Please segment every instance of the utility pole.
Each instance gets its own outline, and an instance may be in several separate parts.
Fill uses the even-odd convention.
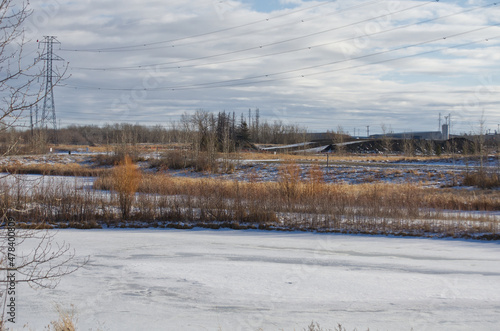
[[[449,134],[451,137],[451,113],[449,113],[448,120]]]
[[[55,36],[44,36],[44,40],[39,43],[44,45],[44,53],[37,59],[45,61],[44,69],[45,91],[42,111],[41,124],[42,128],[47,128],[47,125],[51,124],[55,132],[57,128],[56,116],[54,98],[53,89],[54,91],[53,79],[54,77],[59,78],[58,74],[53,70],[53,61],[63,61],[63,59],[53,53],[53,48],[54,44],[60,44],[60,43]],[[49,124],[45,123],[49,121]]]
[[[256,112],[255,119],[255,131],[256,137],[254,137],[254,141],[257,143],[261,142],[260,141],[259,124],[260,113],[259,115],[259,108],[257,108],[255,112]]]

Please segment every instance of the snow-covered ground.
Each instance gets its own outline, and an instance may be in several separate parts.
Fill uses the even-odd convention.
[[[61,187],[83,189],[92,189],[95,177],[65,176],[24,175],[8,175],[10,174],[0,172],[0,184],[4,185],[8,185],[15,190],[19,187],[22,191],[31,192],[34,188],[47,187]]]
[[[247,231],[173,230],[61,230],[56,236],[57,240],[70,243],[79,256],[89,255],[90,263],[72,275],[66,276],[55,290],[40,290],[36,292],[26,286],[20,287],[18,298],[18,328],[28,322],[32,330],[40,330],[56,317],[54,303],[67,307],[74,303],[77,314],[79,330],[258,330],[303,330],[313,319],[328,329],[341,323],[349,330],[423,330],[496,330],[500,324],[500,245],[496,242],[355,236],[324,234]]]

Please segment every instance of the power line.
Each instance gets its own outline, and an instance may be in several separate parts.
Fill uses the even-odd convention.
[[[358,39],[359,37],[356,36],[340,40],[313,45],[295,49],[248,57],[221,61],[190,65],[165,67],[159,67],[165,65],[171,65],[202,60],[240,53],[263,48],[290,41],[298,40],[296,38],[290,39],[279,42],[228,52],[207,56],[190,59],[153,64],[118,67],[97,68],[83,67],[74,67],[71,69],[97,71],[126,70],[150,70],[153,66],[155,70],[162,70],[188,68],[230,63],[256,59],[292,53],[331,45]],[[363,37],[370,37],[407,28],[413,26],[419,25],[451,17],[497,5],[497,3],[493,3],[442,16],[388,29],[364,35]],[[333,29],[340,29],[357,24],[366,22],[368,20],[364,20],[359,22],[350,24],[335,28]],[[398,12],[384,15],[393,15],[416,7],[411,7]],[[379,19],[382,16],[378,16],[369,20]],[[298,38],[306,38],[306,36]]]
[[[143,44],[139,44],[124,46],[90,49],[61,49],[62,51],[79,52],[106,52],[123,51],[132,49],[137,48],[143,48],[155,45],[170,43],[196,38],[203,37],[209,35],[216,34],[233,30],[253,25],[271,21],[279,18],[284,17],[315,8],[330,4],[337,1],[331,0],[333,1],[328,1],[308,7],[289,12],[269,18],[255,21],[239,25],[217,30],[194,35],[173,39],[149,43]],[[384,1],[382,0],[376,0],[368,2],[364,5],[371,4]],[[357,5],[349,8],[358,8],[363,5]]]
[[[301,25],[307,22],[315,20],[322,17],[328,16],[366,7],[376,3],[386,1],[384,0],[377,0],[341,9],[337,9],[333,11],[326,13],[307,18],[302,18],[297,21],[284,23],[285,24],[276,25],[255,30],[247,31],[235,35],[229,36],[223,36],[212,39],[207,39],[188,42],[153,48],[148,48],[148,50],[152,50],[168,48],[177,48],[192,45],[198,45],[202,43],[214,42],[222,40],[227,41],[228,39],[239,38],[251,34],[259,33],[260,32],[265,32],[267,36],[273,30],[280,28],[287,27],[293,25]],[[438,0],[430,0],[430,4],[432,2]]]
[[[131,89],[112,89],[89,87],[86,89],[117,91],[140,91],[144,90],[151,91],[171,90],[175,91],[180,90],[186,90],[216,88],[225,87],[227,88],[247,85],[268,84],[272,82],[301,78],[311,77],[339,71],[376,65],[409,58],[443,51],[443,50],[469,46],[498,38],[498,36],[487,38],[478,39],[474,41],[410,55],[400,56],[375,62],[367,63],[329,70],[323,70],[322,67],[338,64],[345,62],[358,60],[372,56],[378,56],[383,55],[413,47],[421,46],[428,43],[450,39],[461,34],[471,33],[498,26],[498,24],[493,25],[471,30],[458,34],[435,39],[425,42],[401,47],[382,52],[373,53],[340,61],[325,63],[307,67],[300,67],[300,65],[291,65],[291,70],[276,72],[264,75],[214,82],[181,86],[169,86],[152,89],[139,88]],[[480,9],[498,5],[494,3],[483,6],[481,6],[459,12],[438,17],[418,22],[395,27],[390,29],[369,34],[363,34],[362,38],[383,34],[412,26],[450,17]],[[261,55],[239,59],[235,58],[217,62],[211,61],[206,61],[212,63],[198,64],[194,64],[190,66],[183,66],[184,68],[191,67],[196,67],[204,65],[227,63],[269,56],[274,56],[300,50],[304,50],[349,40],[355,39],[360,37],[355,37],[337,41],[331,42],[305,47],[300,49],[283,52],[276,52],[271,54]],[[411,93],[474,93],[470,91],[453,91],[449,92],[437,91],[414,91],[392,92],[392,94]],[[277,75],[289,75],[299,71],[318,69],[322,71],[301,75],[295,75],[288,77],[280,77]],[[207,59],[222,55],[218,54],[195,59],[189,59],[173,62],[169,62],[166,64],[177,63],[187,63],[191,61]],[[163,115],[149,115],[143,113],[139,115],[140,109],[134,115],[151,118]],[[395,36],[402,36],[407,40],[414,35],[403,34],[394,34]],[[130,119],[129,122],[150,122],[147,120],[138,120]],[[470,41],[474,37],[458,38],[462,41]],[[401,21],[398,16],[394,19],[406,24],[409,21]],[[383,40],[390,39],[393,35],[388,36],[384,35]],[[103,70],[111,70],[116,68],[103,68]],[[113,118],[113,114],[106,116],[106,118]],[[436,36],[435,31],[434,33],[428,33],[432,36]],[[475,37],[481,36],[487,34],[477,34]],[[76,86],[75,89],[86,88]],[[149,66],[156,66],[162,64],[157,64]],[[135,69],[139,67],[127,67]],[[423,29],[416,29],[415,30],[420,31]],[[226,51],[223,55],[228,55]],[[171,67],[175,69],[181,67]],[[443,44],[439,43],[438,47]],[[475,47],[470,49],[476,49]],[[104,115],[100,113],[98,115]]]
[[[253,82],[243,82],[239,84],[235,84],[231,86],[239,86],[253,84],[258,84],[262,83],[271,82],[281,81],[299,78],[303,78],[321,75],[346,70],[354,69],[391,62],[414,57],[429,54],[436,53],[444,50],[462,47],[476,44],[484,41],[488,41],[494,39],[500,38],[500,35],[498,35],[493,37],[482,39],[462,44],[446,47],[439,49],[404,56],[375,62],[357,65],[336,69],[317,72],[315,73],[289,77],[272,79],[273,80],[264,80]],[[347,60],[348,61],[367,57],[404,49],[416,46],[418,45],[411,45],[408,47],[404,47],[389,51],[386,51]],[[308,68],[304,69],[300,69],[292,70],[285,72],[273,74],[276,75],[287,73],[290,73],[310,69]],[[329,63],[325,64],[314,66],[315,68],[320,67],[331,65],[337,63]],[[217,87],[232,87],[230,86],[214,86]],[[195,89],[194,87],[192,88],[182,88],[185,89]],[[344,60],[339,62],[345,62]],[[257,78],[262,78],[262,76]]]
[[[257,46],[252,47],[218,54],[191,59],[164,63],[127,67],[117,67],[116,69],[127,69],[140,67],[141,68],[163,65],[176,64],[182,63],[213,58],[223,56],[232,55],[253,50],[257,50],[286,43],[303,39],[338,30],[364,23],[385,17],[396,14],[427,5],[431,3],[435,2],[435,0],[428,2],[394,12],[381,15],[367,19],[332,28],[328,29],[297,37],[287,39],[265,44],[261,44]],[[106,70],[114,69],[116,68],[103,68]],[[93,70],[101,70],[98,68],[94,69],[88,68],[88,69]],[[87,69],[87,68],[80,68],[83,69]]]
[[[336,61],[295,69],[243,78],[181,86],[172,86],[153,88],[101,88],[91,87],[65,86],[71,88],[77,88],[95,90],[120,91],[145,91],[168,90],[183,90],[207,88],[222,87],[229,87],[277,81],[316,75],[338,71],[362,67],[370,65],[379,64],[417,56],[439,52],[448,49],[456,48],[471,45],[498,38],[498,36],[487,38],[483,38],[475,41],[424,52],[376,62],[321,72],[310,74],[284,78],[280,78],[269,80],[269,77],[298,72],[306,70],[314,69],[350,61],[357,60],[398,51],[435,42],[449,39],[466,34],[483,30],[500,25],[500,23],[493,25],[479,28],[427,41],[400,47],[384,51],[369,54],[343,60]],[[263,81],[249,81],[262,78],[267,78]]]

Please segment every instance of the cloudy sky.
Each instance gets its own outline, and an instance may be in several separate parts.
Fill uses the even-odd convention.
[[[137,123],[146,125],[167,124],[181,115],[201,109],[213,112],[224,111],[247,112],[258,108],[263,119],[303,125],[312,131],[342,128],[351,133],[366,134],[366,126],[370,125],[370,133],[381,132],[382,125],[395,132],[438,130],[438,117],[451,115],[453,133],[477,131],[482,117],[491,132],[497,130],[500,120],[500,6],[491,1],[400,1],[354,0],[322,1],[288,0],[168,0],[117,1],[105,0],[51,1],[31,0],[33,14],[25,28],[30,41],[26,47],[33,58],[43,36],[56,36],[60,43],[54,47],[55,53],[68,63],[67,78],[55,91],[57,117],[62,126],[73,124]]]

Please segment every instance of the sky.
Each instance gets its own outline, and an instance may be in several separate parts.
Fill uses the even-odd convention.
[[[352,134],[365,135],[369,125],[371,134],[385,131],[402,132],[439,130],[439,117],[451,116],[453,134],[479,131],[481,121],[491,133],[498,129],[500,122],[500,5],[490,1],[405,1],[359,0],[319,1],[287,0],[258,1],[254,0],[172,0],[114,1],[108,0],[50,1],[32,0],[33,14],[26,23],[25,58],[30,61],[43,51],[43,45],[36,42],[46,36],[56,36],[60,44],[54,45],[54,53],[65,60],[54,62],[60,72],[66,70],[65,78],[54,91],[57,121],[60,125],[125,123],[168,126],[183,114],[197,111],[246,113],[259,109],[262,120],[301,125],[312,132],[342,129]]]

